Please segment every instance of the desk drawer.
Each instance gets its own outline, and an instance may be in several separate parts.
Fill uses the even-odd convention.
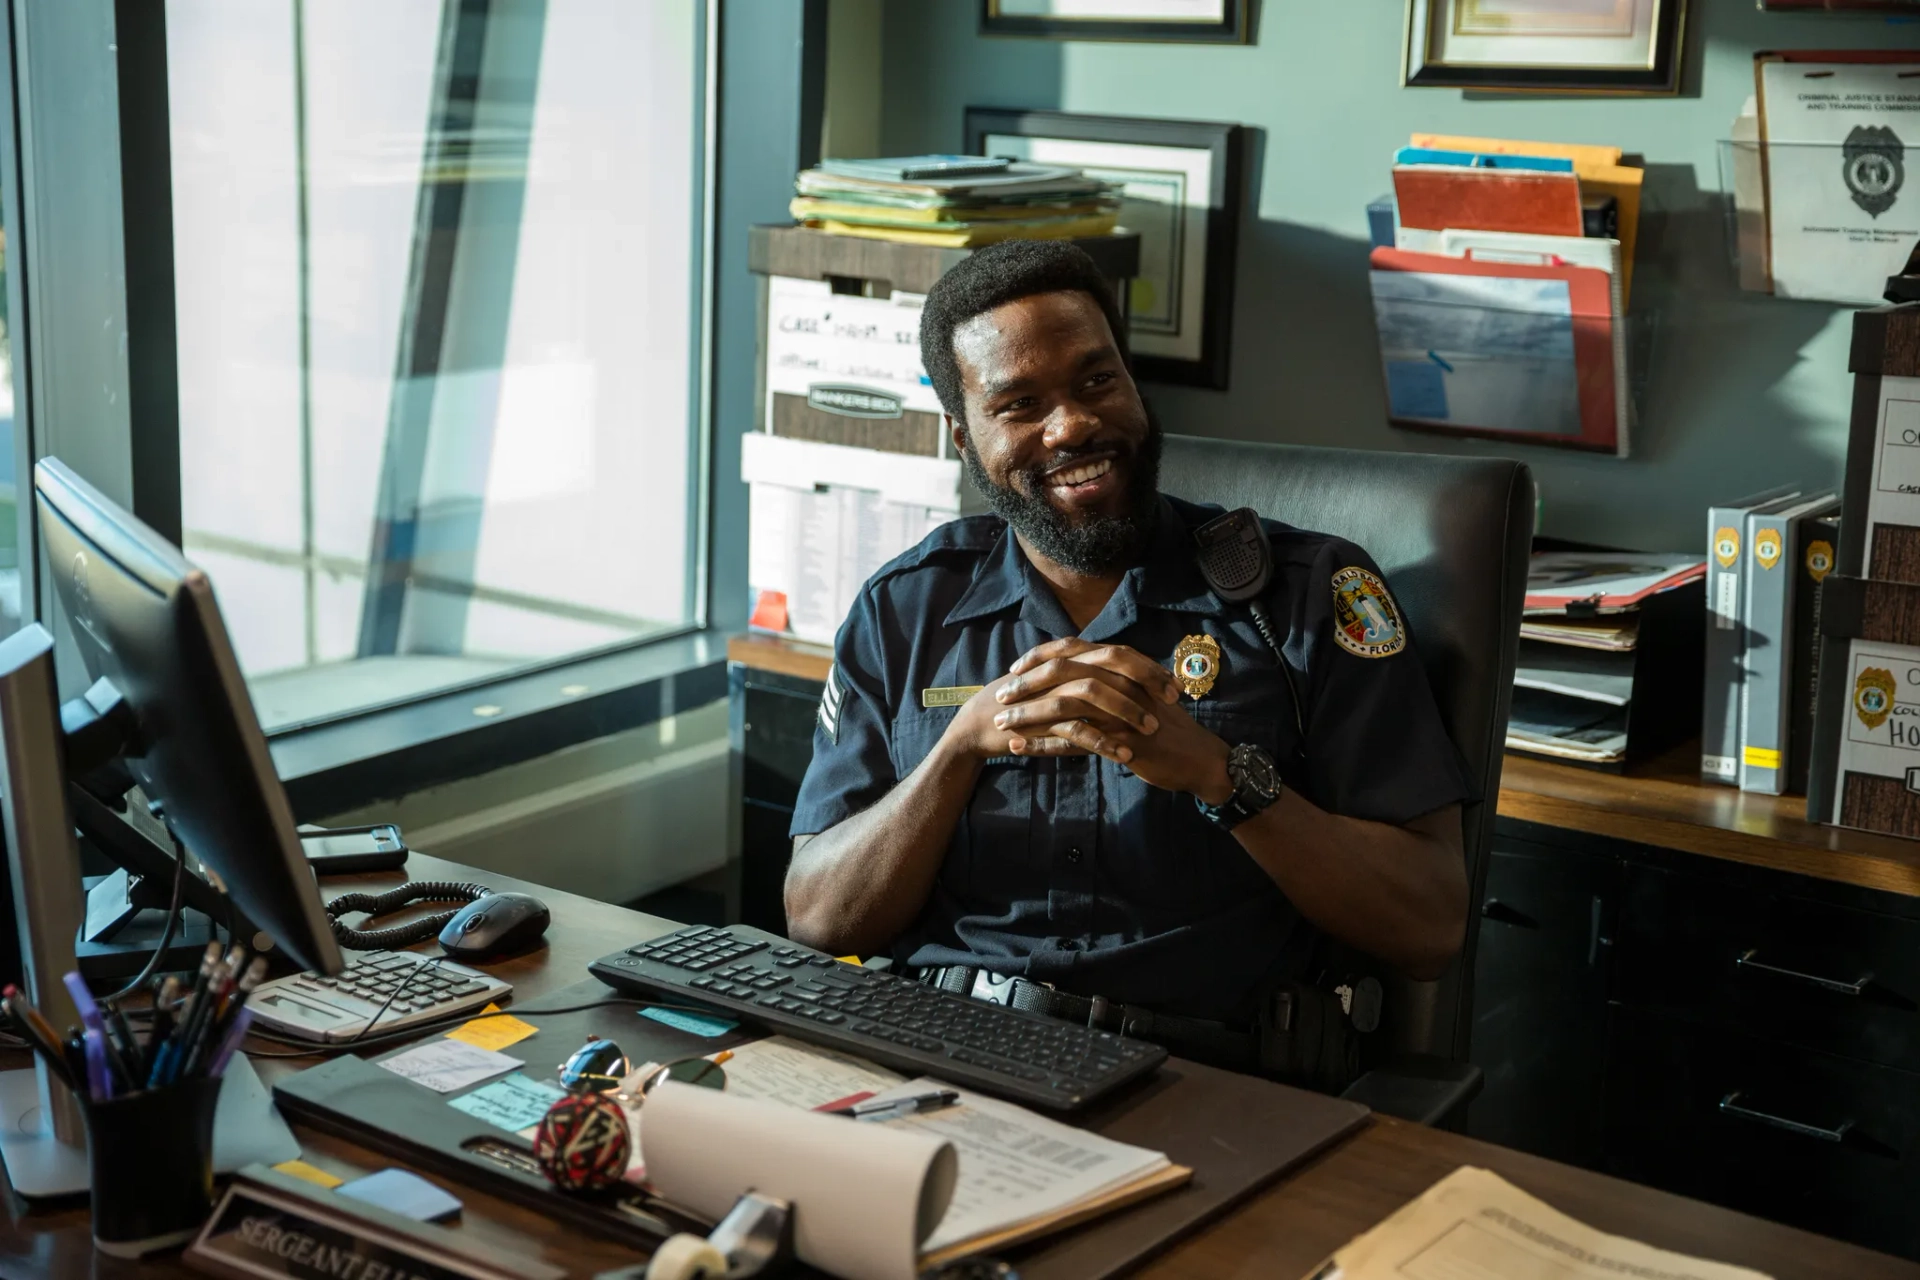
[[[1626,1006],[1648,1009],[1766,1041],[1799,1045],[1920,1072],[1920,921],[1785,895],[1770,894],[1644,866],[1629,867],[1616,947],[1615,998]]]
[[[1920,1149],[1913,1100],[1920,1091],[1920,1078],[1902,1071],[1687,1025],[1658,1015],[1617,1008],[1610,1029],[1606,1088],[1607,1170],[1619,1176],[1904,1256],[1920,1255],[1920,1215],[1913,1212]]]

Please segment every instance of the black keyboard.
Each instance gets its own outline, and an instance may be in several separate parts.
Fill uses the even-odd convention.
[[[1160,1065],[1168,1055],[1164,1047],[956,995],[888,973],[857,967],[747,926],[687,928],[593,962],[589,972],[615,988],[649,999],[707,1006],[798,1039],[861,1056],[910,1075],[922,1074],[1055,1111],[1077,1109]]]

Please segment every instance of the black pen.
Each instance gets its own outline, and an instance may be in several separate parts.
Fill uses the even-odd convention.
[[[890,1099],[870,1099],[824,1113],[859,1120],[890,1119],[936,1110],[958,1104],[959,1094],[951,1090],[940,1090],[928,1093]]]

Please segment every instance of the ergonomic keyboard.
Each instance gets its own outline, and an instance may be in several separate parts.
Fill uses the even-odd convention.
[[[1164,1047],[945,992],[893,974],[848,964],[763,931],[737,926],[686,928],[595,961],[588,971],[612,987],[648,999],[706,1006],[799,1039],[864,1057],[911,1075],[921,1074],[1053,1110],[1075,1110],[1158,1066],[1168,1057]]]
[[[512,993],[511,985],[483,972],[451,962],[444,957],[406,951],[348,952],[346,969],[335,978],[307,971],[261,984],[248,999],[256,1025],[290,1037],[321,1042],[342,1042],[362,1035],[403,1031],[470,1009],[477,1010]]]

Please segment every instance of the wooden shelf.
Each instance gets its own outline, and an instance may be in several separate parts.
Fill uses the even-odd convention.
[[[1697,778],[1698,743],[1689,743],[1636,769],[1631,776],[1602,774],[1512,753],[1505,757],[1498,811],[1501,816],[1566,829],[1577,830],[1879,890],[1920,897],[1920,842],[1808,822],[1804,796],[1767,796],[1702,782]]]
[[[832,662],[832,652],[828,647],[762,634],[744,634],[731,637],[728,642],[727,658],[730,663],[805,679],[824,682]]]

